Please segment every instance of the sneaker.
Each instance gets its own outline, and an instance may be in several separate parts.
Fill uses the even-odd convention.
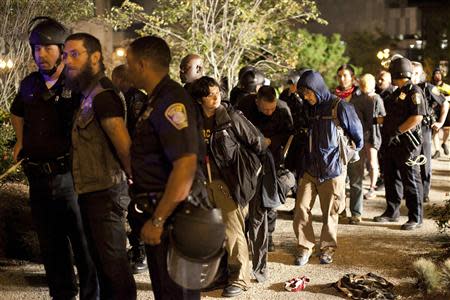
[[[375,190],[374,188],[370,188],[368,192],[364,195],[364,198],[367,200],[371,200],[376,198]]]
[[[312,253],[307,251],[295,257],[294,264],[298,266],[303,266],[307,264]]]
[[[435,151],[434,155],[433,153],[432,159],[438,159],[440,156],[440,151],[438,150],[436,151]]]
[[[419,222],[409,221],[407,222],[401,226],[401,230],[414,230],[422,227],[422,222]]]
[[[443,149],[445,155],[449,155],[449,150],[446,144],[444,143],[441,145]]]
[[[325,248],[321,250],[321,253],[319,259],[321,264],[329,264],[333,262],[333,257],[335,252],[335,248],[331,247],[325,247]]]
[[[349,224],[353,225],[357,225],[362,221],[362,217],[360,216],[352,216],[349,220]]]
[[[399,221],[399,217],[391,217],[384,214],[382,214],[382,215],[374,217],[373,220],[375,222],[397,222]]]
[[[146,256],[145,251],[145,246],[141,245],[137,246],[133,246],[128,252],[128,255],[131,267],[133,274],[139,274],[146,271],[148,269]]]

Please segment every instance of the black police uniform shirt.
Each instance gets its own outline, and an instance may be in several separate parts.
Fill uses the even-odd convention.
[[[396,89],[385,102],[386,116],[383,123],[383,139],[393,136],[401,124],[405,122],[410,117],[416,115],[426,115],[426,107],[423,93],[419,86],[413,84],[409,81],[401,88]]]
[[[43,75],[38,72],[33,72],[22,80],[18,93],[13,101],[10,111],[13,115],[24,118],[23,139],[23,155],[33,161],[49,161],[64,155],[70,151],[71,139],[71,131],[74,113],[79,106],[81,97],[64,87],[64,73],[61,74],[55,84],[48,90]]]
[[[187,154],[199,154],[200,140],[200,135],[194,102],[183,87],[166,76],[155,88],[141,112],[137,122],[131,148],[131,158],[134,186],[137,192],[163,192],[172,169],[172,163]]]
[[[424,82],[419,84],[419,86],[423,91],[425,95],[427,102],[427,114],[434,117],[436,119],[439,117],[440,113],[440,109],[443,104],[446,100],[442,93],[441,93],[437,87],[427,82]],[[430,125],[432,124],[427,124]]]

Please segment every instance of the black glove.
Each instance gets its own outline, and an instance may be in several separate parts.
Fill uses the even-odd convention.
[[[390,136],[388,142],[388,146],[398,146],[401,142],[400,138],[399,138],[402,133],[397,129],[394,133],[394,134]]]

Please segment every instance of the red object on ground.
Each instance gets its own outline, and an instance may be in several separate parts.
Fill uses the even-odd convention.
[[[292,292],[297,292],[305,289],[306,285],[306,284],[310,282],[310,280],[309,278],[305,276],[300,276],[302,277],[297,277],[293,278],[290,280],[285,282],[285,289]]]

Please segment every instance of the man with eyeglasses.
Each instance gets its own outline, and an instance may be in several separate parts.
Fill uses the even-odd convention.
[[[19,91],[11,105],[11,121],[15,131],[17,140],[13,153],[15,161],[24,159],[23,166],[30,185],[30,203],[33,220],[38,236],[51,299],[76,299],[78,292],[77,278],[73,266],[72,251],[74,255],[79,277],[80,289],[79,299],[98,299],[98,285],[95,267],[89,253],[76,195],[74,191],[70,165],[71,129],[74,112],[79,104],[79,97],[70,91],[65,84],[64,67],[61,58],[64,40],[67,35],[67,29],[55,20],[45,17],[37,17],[31,21],[29,31],[29,41],[33,57],[39,70],[30,74],[22,80]]]
[[[79,196],[79,203],[90,251],[98,271],[101,299],[136,299],[136,286],[127,257],[126,246],[125,215],[130,200],[128,195],[127,180],[131,181],[130,147],[131,141],[126,126],[126,108],[125,101],[104,73],[103,57],[100,43],[98,39],[88,33],[76,33],[71,35],[66,39],[63,55],[65,65],[66,83],[69,87],[82,94],[81,105],[75,117],[72,132],[73,153],[72,166],[75,189]]]

